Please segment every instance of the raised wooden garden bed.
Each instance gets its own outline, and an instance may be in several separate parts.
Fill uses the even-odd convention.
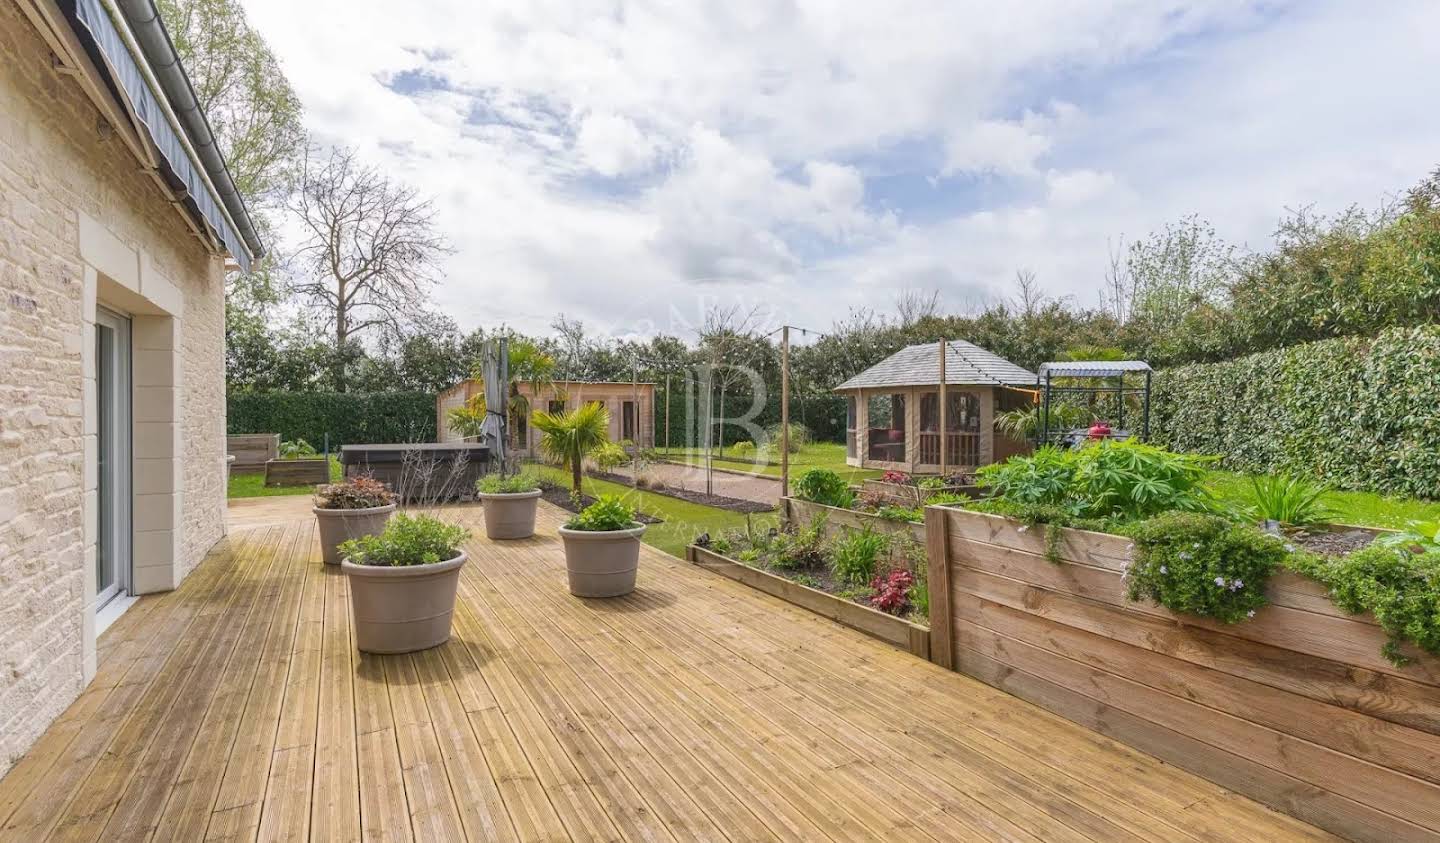
[[[1122,537],[1065,529],[1058,563],[1045,558],[1045,527],[1030,529],[1011,519],[935,506],[926,510],[932,660],[1014,694],[1178,766],[1340,835],[1361,840],[1440,839],[1440,660],[1422,656],[1406,667],[1396,667],[1380,654],[1386,635],[1368,616],[1347,616],[1333,605],[1321,585],[1287,571],[1270,580],[1270,604],[1248,622],[1228,625],[1126,600],[1122,575],[1130,544]]]
[[[925,659],[930,660],[929,629],[906,620],[793,581],[728,558],[702,547],[692,545],[687,548],[688,561],[842,624]]]
[[[878,532],[890,532],[909,531],[916,540],[923,542],[925,538],[925,529],[923,524],[885,519],[873,514],[819,504],[793,497],[786,497],[781,499],[781,512],[786,521],[798,527],[808,525],[816,516],[825,515],[825,533],[830,534],[842,528],[863,529],[867,527]]]
[[[232,471],[256,471],[264,469],[269,460],[277,459],[279,455],[280,439],[279,434],[233,434],[227,436],[227,454],[234,456],[235,460],[231,465]]]
[[[265,486],[275,486],[313,485],[326,483],[330,481],[328,460],[321,458],[308,458],[304,459],[270,459],[265,464]]]
[[[862,492],[877,492],[885,495],[888,500],[908,506],[917,506],[916,486],[908,484],[889,483],[882,480],[867,479],[862,481],[861,488]],[[948,486],[941,491],[951,492],[974,498],[980,497],[983,491],[981,487],[972,485]]]

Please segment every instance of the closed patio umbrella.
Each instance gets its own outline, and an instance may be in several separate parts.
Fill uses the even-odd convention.
[[[503,469],[505,464],[506,426],[506,386],[503,360],[506,350],[504,341],[486,343],[482,367],[486,413],[481,426],[481,441],[489,447],[492,460]]]

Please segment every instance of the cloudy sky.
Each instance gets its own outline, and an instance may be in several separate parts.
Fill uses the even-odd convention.
[[[1109,242],[1135,238],[1191,212],[1209,219],[1226,239],[1262,250],[1284,208],[1377,205],[1440,165],[1439,3],[1427,0],[1177,3],[1162,0],[859,2],[844,0],[631,2],[426,0],[407,4],[361,0],[244,0],[254,23],[272,44],[308,109],[309,128],[321,139],[355,144],[371,160],[436,197],[444,229],[457,248],[436,299],[464,328],[502,323],[541,331],[560,310],[608,333],[688,332],[709,302],[764,306],[778,320],[823,328],[855,307],[889,308],[899,289],[938,290],[949,310],[1008,295],[1016,268],[1030,268],[1048,292],[1094,305]]]

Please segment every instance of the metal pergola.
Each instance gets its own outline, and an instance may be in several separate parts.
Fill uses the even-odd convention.
[[[1141,409],[1141,441],[1149,440],[1150,402],[1153,370],[1145,361],[1069,361],[1044,363],[1039,367],[1037,385],[1041,393],[1040,431],[1038,443],[1043,445],[1064,439],[1071,431],[1051,431],[1051,403],[1053,397],[1084,396],[1093,407],[1095,397],[1114,396],[1116,404],[1116,431],[1125,429],[1126,396],[1140,395]],[[1143,374],[1143,385],[1136,385],[1125,378]],[[1090,381],[1077,384],[1073,381]]]

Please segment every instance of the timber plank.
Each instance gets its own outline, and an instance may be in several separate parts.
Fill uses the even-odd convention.
[[[302,592],[283,695],[261,811],[259,836],[264,839],[302,839],[308,836],[314,775],[326,602],[325,587],[325,567],[321,560],[317,529],[311,531],[296,562],[303,574]]]
[[[894,753],[887,747],[866,737],[864,731],[883,732],[891,724],[876,717],[864,723],[862,729],[850,729],[845,722],[826,718],[824,711],[808,722],[789,712],[790,707],[810,713],[805,700],[783,690],[775,677],[755,670],[752,676],[730,675],[719,666],[733,663],[738,671],[759,658],[749,653],[737,653],[741,658],[716,660],[714,639],[705,651],[689,645],[689,641],[706,641],[706,636],[682,636],[680,618],[692,615],[678,606],[676,616],[655,629],[655,635],[664,635],[644,644],[644,651],[662,660],[667,650],[674,654],[674,664],[666,658],[663,668],[679,672],[682,663],[706,664],[704,680],[731,691],[734,697],[754,698],[759,712],[784,734],[802,736],[817,732],[830,734],[843,743],[820,742],[811,737],[809,744],[821,753],[821,763],[861,774],[868,791],[881,794],[900,788],[922,793],[956,819],[969,814],[972,822],[978,822],[977,828],[988,827],[990,836],[1025,836],[1017,827],[983,817],[987,813],[975,806],[964,807],[953,801],[957,797],[965,798],[965,786],[958,790],[937,786],[926,777],[907,777],[902,769],[899,778],[886,781],[885,772],[893,772],[881,764],[870,771],[857,761],[861,757],[885,757]],[[658,617],[668,609],[657,606],[653,612],[622,612],[615,617],[642,619],[651,615]],[[985,790],[988,782],[971,775],[964,785]],[[1031,818],[1045,828],[1051,823],[1047,816],[1038,812]],[[1056,825],[1050,836],[1064,836],[1066,828]],[[1115,828],[1108,825],[1104,832],[1113,835]],[[715,693],[705,693],[709,699],[720,699]],[[633,597],[640,601],[643,587]],[[973,828],[970,833],[977,836],[981,833]],[[627,638],[633,638],[634,632],[627,632]]]
[[[1209,669],[995,603],[980,599],[963,601],[962,620],[1119,676],[1127,677],[1186,700],[1190,700],[1345,753],[1440,784],[1440,736],[1379,719],[1240,677]]]
[[[456,617],[475,665],[484,665],[482,675],[489,690],[496,700],[496,708],[479,711],[478,733],[501,734],[501,721],[513,734],[569,834],[577,838],[592,837],[608,840],[622,840],[621,831],[529,701],[504,662],[502,653],[485,633],[467,600],[457,600]],[[465,588],[465,579],[462,574],[461,589]]]
[[[268,552],[270,562],[257,583],[256,603],[267,610],[252,611],[245,620],[233,654],[221,671],[221,682],[170,792],[157,826],[171,839],[199,839],[204,837],[224,769],[223,763],[233,745],[241,714],[253,680],[262,646],[274,618],[268,610],[278,592],[279,579],[274,575],[282,560],[288,558],[285,549],[290,543],[282,537],[272,546],[263,536],[254,542]]]
[[[280,590],[271,609],[276,616],[268,631],[257,669],[225,768],[206,834],[206,839],[252,839],[258,832],[266,785],[269,775],[299,614],[305,571],[304,561],[313,540],[314,523],[305,523],[279,575]]]
[[[436,648],[413,654],[415,673],[439,747],[445,770],[455,798],[464,830],[469,839],[478,840],[507,841],[516,839],[516,834],[496,783],[496,778],[485,759],[484,754],[467,718],[443,660]]]
[[[132,778],[140,772],[142,763],[164,723],[166,716],[196,676],[205,672],[197,668],[208,651],[212,636],[222,617],[221,609],[232,596],[242,566],[237,566],[214,585],[186,630],[186,634],[174,649],[165,654],[164,666],[148,685],[144,694],[128,713],[101,756],[69,799],[68,804],[52,818],[51,838],[65,840],[88,840],[97,838],[105,827]]]
[[[1005,665],[1015,667],[1118,710],[1122,710],[1175,732],[1185,731],[1220,750],[1242,755],[1285,775],[1355,801],[1355,809],[1383,811],[1434,831],[1440,824],[1440,789],[1436,785],[1347,755],[1130,680],[961,620],[969,628],[966,643],[971,649]]]
[[[1185,827],[1209,839],[1229,839],[1236,824],[1271,830],[1290,821],[1261,810],[1233,810],[1243,804],[1218,795],[1222,792],[1209,783],[1168,768],[1152,769],[1146,757],[1087,732],[1080,732],[1041,709],[1017,707],[1013,698],[975,686],[964,696],[928,691],[928,687],[946,685],[957,676],[926,671],[924,665],[890,658],[889,651],[871,654],[876,658],[854,658],[855,645],[836,629],[821,633],[820,639],[840,641],[839,654],[850,659],[851,667],[874,672],[875,679],[864,679],[847,672],[843,680],[856,689],[869,689],[878,695],[895,694],[890,710],[929,711],[934,724],[963,724],[1011,746],[1025,757],[1041,758],[1056,772],[1069,775],[1083,757],[1092,768],[1084,776],[1085,782],[1105,791],[1105,802],[1133,802],[1141,791],[1150,800],[1164,800],[1172,807],[1153,810],[1155,822],[1161,825],[1175,812],[1197,801],[1197,796],[1215,795],[1215,816],[1198,816]],[[795,642],[800,626],[787,624],[776,613],[756,611],[749,600],[734,600],[735,605],[746,607],[745,628],[761,629],[773,620],[777,636]],[[907,726],[905,730],[938,742],[944,739],[944,731],[932,726]],[[911,681],[897,689],[897,674],[908,674]],[[832,667],[842,659],[824,661],[815,656],[816,665]],[[1018,717],[1025,722],[1021,730],[1005,725]],[[814,652],[816,646],[806,638],[802,652]],[[988,697],[996,703],[977,710],[972,705],[986,703]],[[1046,734],[1060,735],[1061,744],[1046,738]],[[883,658],[885,667],[873,666]]]
[[[361,838],[358,762],[353,676],[355,670],[351,638],[348,578],[335,566],[325,566],[325,626],[322,647],[319,708],[320,714],[316,738],[310,825],[311,839],[329,841],[357,841]]]
[[[108,638],[115,627],[105,633],[106,640],[115,640],[114,649],[97,664],[97,674],[92,683],[0,781],[0,828],[8,833],[36,827],[37,818],[49,819],[69,796],[69,791],[89,770],[118,727],[117,718],[123,718],[169,653],[169,640],[182,632],[197,610],[197,602],[185,600],[186,596],[173,591],[141,598],[124,616],[144,606],[149,607],[115,639]],[[202,591],[221,576],[220,565],[207,565],[193,573],[194,589]],[[27,803],[23,817],[14,816],[23,803]]]
[[[1066,561],[1052,562],[1041,556],[992,545],[951,539],[950,555],[957,568],[952,587],[966,589],[966,572],[973,571],[1002,576],[1038,587],[1083,597],[1181,623],[1324,658],[1330,658],[1372,671],[1387,673],[1440,687],[1440,660],[1425,659],[1397,668],[1380,651],[1388,636],[1377,626],[1354,619],[1273,605],[1260,609],[1254,618],[1243,623],[1228,625],[1197,616],[1179,615],[1152,603],[1128,601],[1119,571]]]
[[[213,632],[182,695],[160,724],[151,746],[123,795],[102,836],[108,839],[142,839],[156,832],[160,825],[164,808],[201,732],[205,718],[221,689],[225,668],[235,656],[242,633],[260,603],[264,589],[261,583],[272,566],[275,557],[262,553],[263,546],[250,546],[237,562],[239,579],[216,618],[217,629]]]
[[[1175,732],[1011,666],[996,661],[976,651],[963,647],[957,659],[963,670],[1009,692],[1063,714],[1070,719],[1142,749],[1177,766],[1187,769],[1225,786],[1256,797],[1302,819],[1326,825],[1354,839],[1371,840],[1427,839],[1430,835],[1421,827],[1373,810],[1367,810],[1348,799],[1307,784],[1238,755],[1221,750],[1182,733]]]
[[[955,599],[979,598],[1130,644],[1403,725],[1440,734],[1440,696],[1431,687],[1401,678],[1191,625],[1034,586],[1015,580],[970,569],[957,572],[965,578],[964,590],[956,584]]]
[[[354,654],[356,670],[354,681],[355,717],[357,736],[357,763],[362,834],[365,839],[390,840],[410,840],[414,838],[396,728],[392,715],[382,656],[358,652]]]
[[[418,840],[464,840],[463,827],[442,756],[416,676],[412,656],[406,655],[385,655],[380,658],[390,698],[396,737],[399,749],[412,829]]]

